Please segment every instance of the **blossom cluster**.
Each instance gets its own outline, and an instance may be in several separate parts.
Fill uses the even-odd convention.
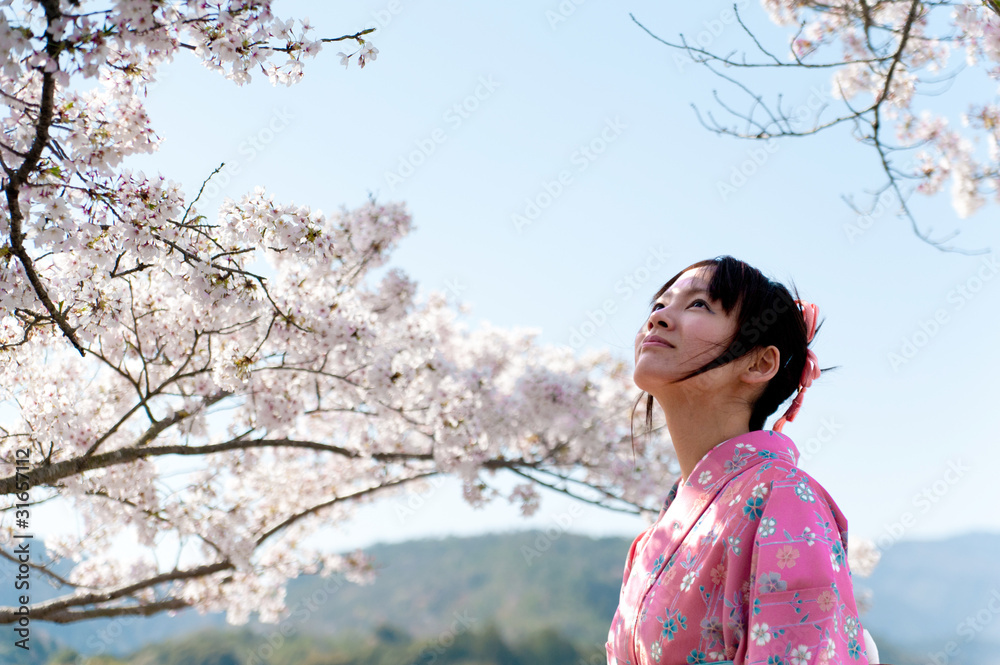
[[[127,156],[155,151],[159,142],[142,100],[160,65],[184,50],[239,84],[259,69],[274,83],[292,83],[301,76],[302,60],[321,48],[307,23],[275,18],[268,0],[0,2],[0,89],[5,101],[0,147],[6,187],[0,213],[0,479],[10,498],[15,448],[30,446],[36,460],[33,502],[53,502],[78,518],[47,540],[44,572],[60,561],[74,563],[68,576],[48,575],[63,593],[61,611],[87,611],[112,616],[186,604],[243,622],[254,612],[273,622],[284,612],[284,583],[302,572],[342,573],[357,582],[371,578],[372,561],[362,553],[333,554],[312,536],[333,533],[362,504],[439,473],[461,477],[470,503],[489,501],[492,473],[508,468],[551,483],[574,483],[638,506],[654,505],[675,459],[663,442],[630,449],[628,419],[634,387],[623,363],[602,352],[577,357],[571,349],[539,346],[535,331],[464,328],[441,292],[416,300],[416,283],[395,267],[372,279],[413,224],[404,204],[375,202],[329,214],[276,200],[261,187],[208,212],[174,181],[125,168]],[[527,515],[537,506],[538,494],[522,484],[509,494]],[[0,524],[0,548],[10,547],[11,524]],[[376,50],[359,37],[362,58],[374,59]],[[121,540],[132,541],[138,554],[121,555]],[[46,608],[32,608],[32,618],[46,619]]]
[[[890,119],[896,135],[876,138],[885,152],[912,151],[912,159],[904,166],[892,160],[890,173],[914,181],[916,191],[928,195],[937,194],[950,179],[950,195],[953,208],[964,219],[982,207],[990,197],[1000,202],[1000,51],[1000,13],[986,3],[924,3],[913,0],[881,0],[865,3],[842,0],[819,2],[799,0],[762,0],[762,5],[776,24],[797,27],[791,46],[792,55],[804,66],[834,62],[831,95],[851,104],[852,110],[880,106],[875,132]],[[918,108],[920,95],[939,96],[946,82],[957,77],[965,68],[980,78],[970,81],[972,88],[983,91],[984,98],[967,103],[963,112],[954,112],[961,104],[939,104]],[[875,135],[864,137],[868,142],[876,141]]]

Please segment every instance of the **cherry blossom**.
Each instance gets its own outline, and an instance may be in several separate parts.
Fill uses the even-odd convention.
[[[922,2],[918,0],[887,0],[816,2],[809,0],[762,0],[763,11],[773,23],[788,28],[786,47],[763,40],[764,30],[752,28],[753,18],[744,1],[733,6],[732,30],[747,39],[745,51],[715,52],[681,39],[677,43],[656,37],[662,44],[681,50],[725,80],[746,103],[747,112],[740,111],[739,102],[720,96],[721,110],[731,115],[728,122],[717,113],[698,113],[704,125],[718,133],[765,141],[778,137],[803,137],[849,125],[853,138],[874,149],[871,154],[886,180],[872,190],[872,204],[865,210],[851,204],[857,213],[870,215],[885,201],[884,192],[894,193],[898,215],[910,221],[917,236],[941,250],[979,254],[946,243],[957,233],[935,238],[921,228],[910,197],[914,193],[930,196],[946,191],[958,218],[968,218],[991,202],[1000,203],[1000,10],[996,2]],[[828,99],[814,107],[777,92],[774,103],[739,74],[741,70],[749,76],[752,71],[770,70],[785,74],[790,87],[803,88],[802,79],[791,79],[792,72],[828,80]]]
[[[0,480],[6,500],[0,524],[0,555],[10,559],[19,530],[14,521],[16,451],[30,452],[31,508],[47,502],[76,517],[35,552],[33,575],[55,584],[60,596],[29,606],[33,620],[65,621],[191,608],[227,612],[229,621],[276,621],[283,614],[286,581],[301,573],[341,574],[353,582],[371,580],[375,564],[363,552],[335,553],[336,533],[358,507],[444,473],[462,480],[465,499],[475,506],[502,496],[496,474],[516,475],[519,484],[506,496],[528,515],[537,509],[541,485],[601,505],[653,517],[676,464],[671,449],[656,431],[631,443],[630,416],[637,392],[625,363],[605,353],[539,345],[534,330],[504,330],[485,324],[473,332],[457,321],[458,308],[437,291],[418,300],[414,281],[388,262],[413,223],[404,203],[373,201],[327,214],[304,205],[277,201],[263,187],[226,201],[216,210],[199,209],[199,192],[188,192],[168,177],[126,169],[128,156],[155,152],[160,142],[144,106],[144,92],[173,56],[192,57],[241,86],[262,73],[272,85],[295,83],[325,42],[355,41],[361,66],[379,53],[363,33],[318,40],[308,22],[275,17],[268,0],[25,1],[0,3],[0,87],[5,101],[0,149],[4,196],[0,200]],[[332,547],[306,543],[319,532],[331,533]],[[14,608],[0,606],[0,623],[15,621]],[[68,576],[56,573],[59,562],[73,564]]]

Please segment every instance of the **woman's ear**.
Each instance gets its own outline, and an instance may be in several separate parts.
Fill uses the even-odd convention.
[[[741,374],[741,379],[747,383],[756,384],[761,383],[766,384],[775,376],[780,366],[780,352],[776,346],[770,344],[768,347],[751,351],[752,360]]]

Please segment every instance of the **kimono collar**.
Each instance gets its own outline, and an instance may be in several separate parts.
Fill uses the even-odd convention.
[[[730,480],[748,467],[770,460],[779,460],[796,467],[799,456],[799,452],[789,437],[779,432],[768,430],[756,430],[745,433],[722,442],[713,447],[700,459],[683,484],[686,492],[693,492],[714,494]],[[673,501],[682,483],[679,477],[673,485],[664,503],[664,511]]]

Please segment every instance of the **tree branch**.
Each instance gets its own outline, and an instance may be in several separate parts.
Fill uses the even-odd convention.
[[[59,621],[48,617],[52,616],[60,617],[67,616],[65,611],[70,608],[109,602],[129,596],[135,593],[167,582],[178,581],[206,576],[224,570],[233,569],[234,565],[227,561],[221,561],[185,570],[176,570],[160,574],[138,582],[101,592],[80,593],[64,598],[56,599],[28,606],[31,619]],[[15,623],[18,617],[15,608],[0,607],[0,624]],[[113,614],[93,614],[96,610],[89,610],[90,616],[113,616]],[[74,620],[66,617],[62,622]],[[107,608],[113,612],[116,608]],[[142,606],[136,606],[137,611]],[[122,610],[128,608],[117,608]]]
[[[130,463],[140,459],[170,455],[197,456],[242,449],[263,448],[299,448],[333,453],[355,459],[372,459],[378,461],[409,461],[434,459],[431,453],[374,453],[369,455],[337,446],[310,441],[303,441],[288,439],[239,439],[216,444],[197,446],[174,445],[151,447],[127,447],[88,457],[82,456],[34,468],[26,474],[34,486],[52,484],[61,479],[93,470]],[[16,487],[16,474],[0,479],[0,494],[12,494]]]
[[[44,149],[49,142],[49,130],[53,120],[53,114],[56,83],[53,73],[42,70],[42,88],[39,112],[32,144],[18,169],[9,175],[4,191],[7,199],[10,226],[11,252],[18,258],[35,293],[53,320],[82,356],[85,352],[63,312],[52,301],[23,243],[25,237],[23,229],[24,216],[20,204],[20,193],[29,176],[38,164]],[[59,17],[59,0],[41,0],[46,13],[47,25],[51,27]],[[47,31],[47,55],[54,60],[58,58],[59,44],[52,38],[52,33]]]

